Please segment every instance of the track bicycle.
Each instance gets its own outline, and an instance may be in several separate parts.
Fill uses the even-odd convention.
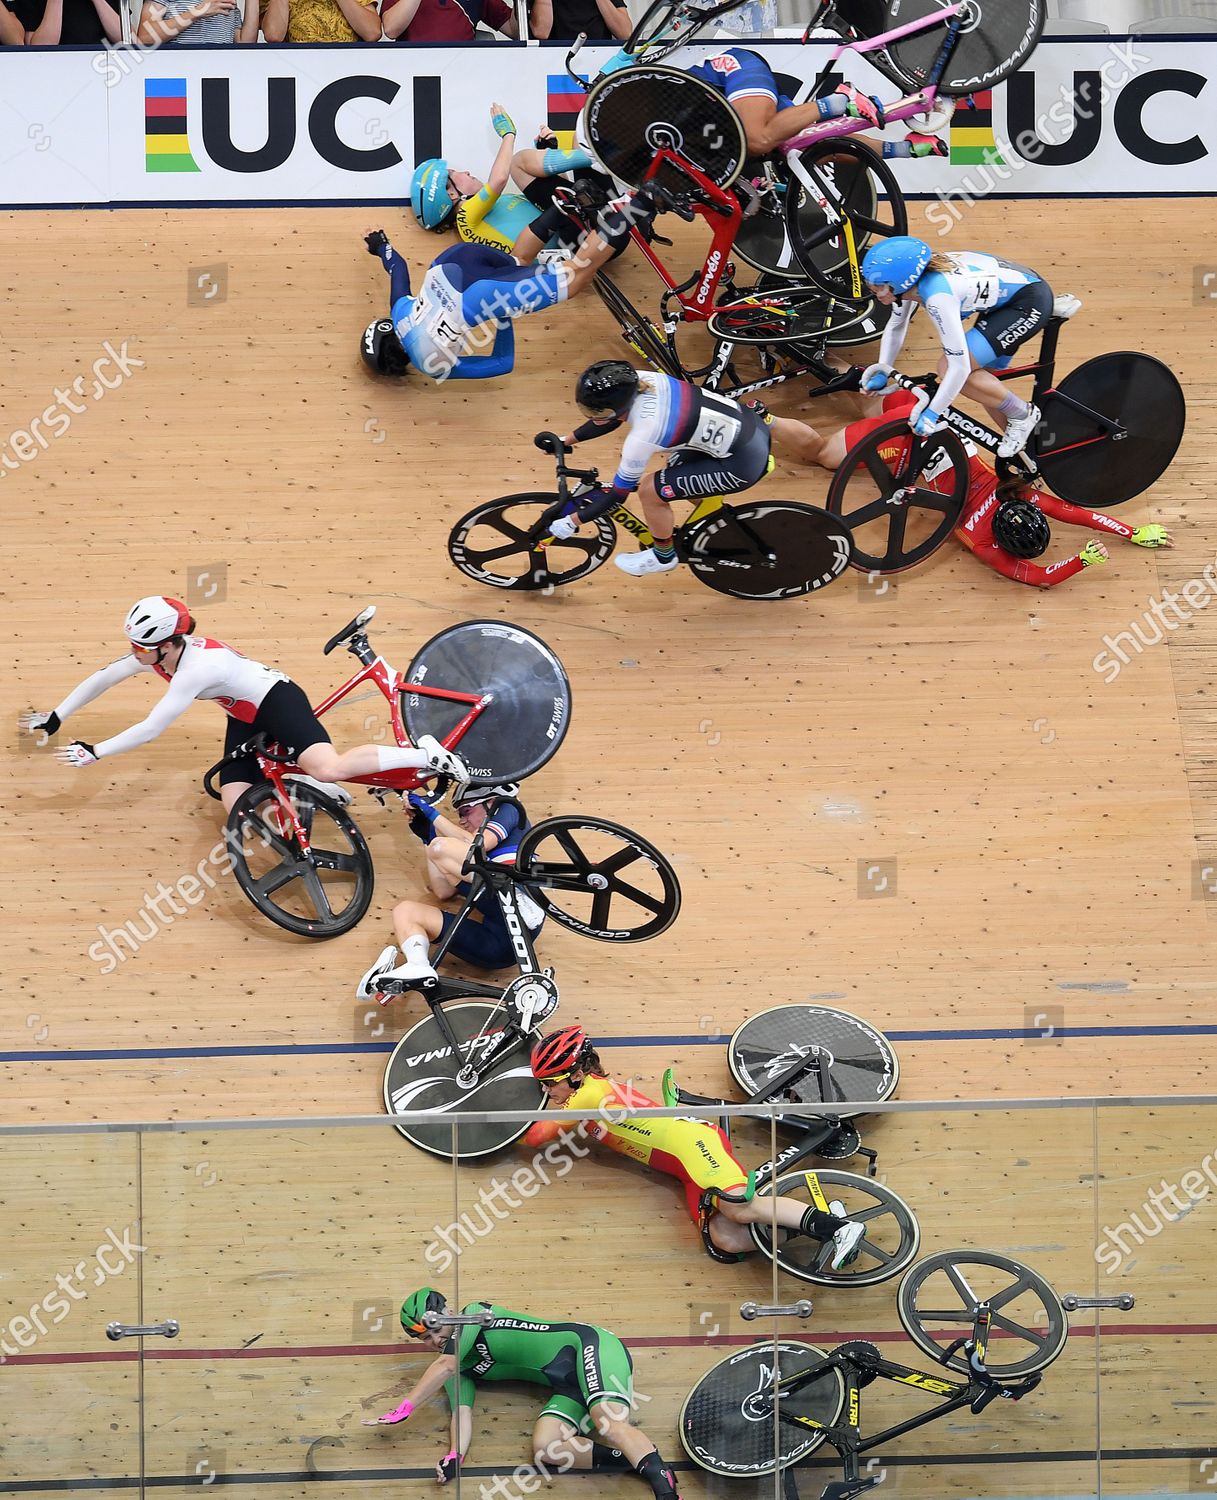
[[[870,1286],[887,1280],[905,1270],[918,1251],[921,1232],[913,1210],[893,1189],[875,1179],[877,1152],[863,1146],[855,1118],[894,1093],[900,1073],[896,1055],[887,1037],[853,1014],[810,1004],[776,1006],[746,1019],[727,1042],[728,1069],[763,1121],[779,1105],[819,1106],[815,1113],[777,1114],[778,1123],[800,1136],[754,1172],[757,1196],[782,1195],[801,1198],[824,1211],[830,1199],[840,1199],[848,1217],[867,1225],[854,1262],[835,1271],[831,1268],[832,1245],[762,1222],[748,1226],[757,1247],[786,1272],[800,1280],[826,1286]],[[679,1088],[670,1068],[664,1075],[664,1103],[712,1109],[730,1102],[701,1096]],[[839,1163],[858,1154],[868,1159],[866,1175],[830,1168],[799,1167],[809,1156]],[[732,1117],[722,1116],[718,1123],[730,1139]]]
[[[719,1362],[696,1383],[682,1406],[678,1429],[687,1455],[701,1468],[730,1478],[753,1479],[782,1471],[786,1500],[799,1500],[794,1469],[825,1443],[836,1449],[842,1463],[842,1478],[825,1484],[819,1500],[850,1500],[883,1481],[883,1474],[860,1473],[860,1456],[908,1432],[967,1408],[977,1415],[997,1399],[1019,1401],[1039,1385],[1043,1371],[1061,1354],[1068,1337],[1068,1318],[1050,1283],[1022,1263],[992,1252],[952,1250],[925,1257],[906,1273],[896,1294],[900,1324],[919,1350],[956,1379],[888,1360],[872,1342],[854,1339],[826,1352],[801,1341],[773,1339],[741,1349]],[[861,1391],[880,1379],[936,1398],[934,1407],[864,1437],[861,1424]]]
[[[802,274],[829,296],[872,304],[861,274],[862,254],[872,238],[906,234],[909,222],[899,183],[881,155],[856,136],[872,128],[866,120],[843,117],[816,124],[776,148],[765,161],[746,167],[745,130],[736,112],[718,90],[687,73],[647,61],[601,77],[590,89],[584,111],[586,139],[607,170],[634,187],[656,185],[692,205],[715,228],[712,253],[724,258],[732,250],[760,271],[789,276]],[[880,108],[879,126],[923,116],[936,122],[941,81],[969,21],[979,21],[971,4],[961,1],[910,19],[902,8],[902,25],[871,40],[848,39],[832,53],[808,93],[819,98],[832,90],[842,52],[875,50],[895,38],[934,34],[930,62],[916,90]],[[703,292],[704,282],[695,277],[675,294],[681,297],[680,316],[689,318]],[[738,220],[728,211],[732,199],[741,207]],[[709,192],[707,177],[720,193]]]
[[[1126,351],[1095,356],[1055,382],[1055,362],[1060,329],[1082,306],[1078,299],[1063,294],[1044,326],[1038,358],[1028,364],[990,371],[1001,381],[1032,375],[1034,383],[1029,400],[1040,408],[1042,419],[1023,454],[995,461],[1001,478],[1021,482],[1041,480],[1061,499],[1092,508],[1115,506],[1143,492],[1159,479],[1175,457],[1186,425],[1186,402],[1178,379],[1164,363],[1149,355]],[[870,572],[895,573],[926,559],[943,543],[960,519],[968,490],[969,459],[961,438],[995,455],[1002,435],[952,407],[944,414],[946,428],[925,439],[914,438],[904,420],[894,421],[870,433],[848,453],[831,480],[825,507],[844,522],[854,536],[853,566]],[[905,390],[937,389],[935,375],[911,377],[896,372],[891,380]]]
[[[437,968],[484,891],[493,891],[512,937],[519,974],[505,988],[463,978],[446,977],[382,981],[379,987],[385,998],[415,990],[426,1002],[431,1013],[406,1032],[389,1057],[382,1086],[386,1110],[392,1115],[425,1114],[427,1119],[400,1119],[395,1127],[412,1144],[433,1154],[468,1161],[502,1149],[523,1135],[528,1125],[492,1119],[461,1120],[461,1112],[539,1111],[545,1093],[530,1071],[530,1054],[540,1026],[557,1008],[559,996],[552,969],[538,965],[533,932],[520,905],[521,892],[559,926],[598,940],[617,943],[638,942],[658,936],[674,923],[680,908],[680,886],[672,865],[653,844],[618,824],[596,817],[560,816],[535,824],[521,839],[514,865],[494,862],[483,854],[484,827],[475,836],[463,868],[470,887],[462,908],[432,957]]]
[[[554,457],[558,491],[514,494],[480,505],[456,522],[448,538],[448,554],[459,571],[478,582],[498,588],[528,591],[557,587],[582,579],[604,564],[616,545],[618,525],[646,548],[654,541],[646,523],[622,502],[591,522],[592,534],[552,540],[548,528],[557,517],[571,513],[597,489],[598,470],[568,467],[565,456],[569,451],[558,436],[547,432],[536,435],[534,445]],[[696,502],[690,518],[673,532],[677,554],[698,580],[717,591],[745,600],[776,600],[803,596],[833,583],[846,569],[850,558],[848,529],[819,508],[785,500],[734,502],[717,495]]]
[[[816,29],[828,29],[841,36],[845,44],[834,56],[847,49],[868,53],[875,68],[898,87],[917,90],[925,86],[937,60],[951,7],[940,0],[817,0],[803,38],[805,42]],[[966,0],[963,21],[938,89],[946,97],[962,97],[995,87],[1026,63],[1040,40],[1046,17],[1046,0]],[[655,0],[639,21],[621,50],[639,61],[657,62],[678,48],[688,45],[706,26],[739,7],[743,0]]]
[[[327,642],[323,655],[342,645],[361,663],[359,670],[314,710],[320,718],[367,682],[387,699],[394,743],[405,748],[427,734],[460,753],[474,778],[487,782],[523,779],[543,766],[558,749],[569,725],[572,692],[564,668],[549,647],[533,633],[499,620],[468,621],[440,632],[420,649],[404,674],[371,647],[366,627],[377,611],[369,605]],[[236,881],[260,912],[285,930],[311,938],[332,938],[353,928],[367,911],[374,888],[373,860],[367,842],[347,810],[346,801],[302,778],[291,747],[277,746],[258,735],[217,762],[204,776],[205,791],[219,801],[215,778],[224,766],[253,755],[263,777],[238,797],[227,819],[225,836]],[[399,769],[350,778],[382,800],[433,784],[433,801],[443,795],[449,781],[425,769]]]

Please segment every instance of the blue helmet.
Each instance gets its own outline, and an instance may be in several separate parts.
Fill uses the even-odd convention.
[[[895,294],[900,295],[914,287],[929,265],[933,252],[927,243],[911,236],[895,236],[881,240],[866,252],[861,269],[864,280],[871,285],[889,286]]]
[[[443,229],[454,210],[448,191],[449,169],[447,161],[441,158],[433,158],[423,162],[416,168],[411,181],[411,204],[416,217],[425,229],[436,231]]]

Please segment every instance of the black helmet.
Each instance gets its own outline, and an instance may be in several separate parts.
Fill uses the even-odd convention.
[[[370,323],[362,336],[361,355],[366,365],[377,374],[395,376],[405,375],[411,364],[398,337],[392,322],[386,318]]]
[[[995,513],[992,526],[994,541],[1006,552],[1023,560],[1041,556],[1049,546],[1051,534],[1047,519],[1037,505],[1027,498],[1018,497],[1002,500]]]
[[[619,416],[627,410],[638,391],[639,375],[635,368],[623,360],[601,360],[590,365],[577,379],[575,393],[577,404],[589,417],[600,417],[610,414]]]

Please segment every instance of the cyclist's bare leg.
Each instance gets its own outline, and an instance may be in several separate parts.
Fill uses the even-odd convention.
[[[598,233],[591,233],[570,259],[559,263],[559,269],[566,271],[570,278],[567,289],[567,300],[574,296],[591,282],[598,271],[612,259],[615,249]]]
[[[443,931],[442,914],[437,908],[421,902],[407,900],[401,902],[393,909],[392,918],[398,945],[404,952],[408,939],[421,936],[432,942],[438,941]]]
[[[645,519],[654,539],[661,544],[671,541],[674,530],[674,516],[671,506],[658,495],[653,476],[647,474],[638,487],[638,495],[642,505]]]
[[[634,1466],[650,1453],[656,1452],[656,1446],[641,1429],[633,1426],[629,1420],[630,1408],[624,1401],[599,1401],[592,1409],[591,1414],[598,1440],[607,1446],[619,1449]]]
[[[592,1469],[593,1461],[593,1442],[577,1435],[570,1424],[555,1416],[545,1415],[538,1420],[533,1433],[534,1458],[538,1465],[561,1472]],[[619,1449],[632,1465],[650,1453],[656,1451],[655,1444],[629,1422],[629,1409],[626,1403],[598,1402],[593,1411],[597,1440],[601,1445]]]
[[[794,419],[778,417],[772,415],[769,424],[773,446],[781,455],[799,462],[836,470],[845,455],[844,436],[840,433],[829,437],[822,434],[808,424]]]
[[[446,900],[455,894],[463,877],[462,868],[473,838],[441,837],[434,838],[426,847],[427,875],[428,886],[438,899]]]
[[[230,812],[238,799],[252,784],[247,782],[232,782],[223,784],[220,789],[221,793],[221,801],[226,813]]]
[[[747,1226],[757,1222],[774,1223],[786,1229],[800,1229],[808,1210],[808,1204],[781,1194],[776,1197],[756,1196],[747,1202],[734,1202],[722,1196],[718,1197],[715,1211],[709,1222],[709,1236],[717,1247],[729,1253],[747,1252],[756,1248]]]
[[[785,141],[820,122],[819,103],[815,101],[778,111],[775,100],[761,96],[734,99],[732,104],[744,127],[749,155],[763,156],[774,150]]]
[[[414,747],[384,747],[368,744],[340,753],[330,743],[318,742],[297,755],[297,764],[304,773],[322,782],[336,782],[385,770],[425,768],[429,763],[427,753]]]

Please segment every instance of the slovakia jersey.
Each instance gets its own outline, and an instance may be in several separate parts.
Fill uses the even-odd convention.
[[[755,414],[731,400],[658,372],[639,372],[639,392],[632,403],[626,419],[630,426],[612,487],[625,494],[636,489],[651,457],[657,452],[677,449],[704,454],[710,457],[726,458],[757,430],[759,420]]]

